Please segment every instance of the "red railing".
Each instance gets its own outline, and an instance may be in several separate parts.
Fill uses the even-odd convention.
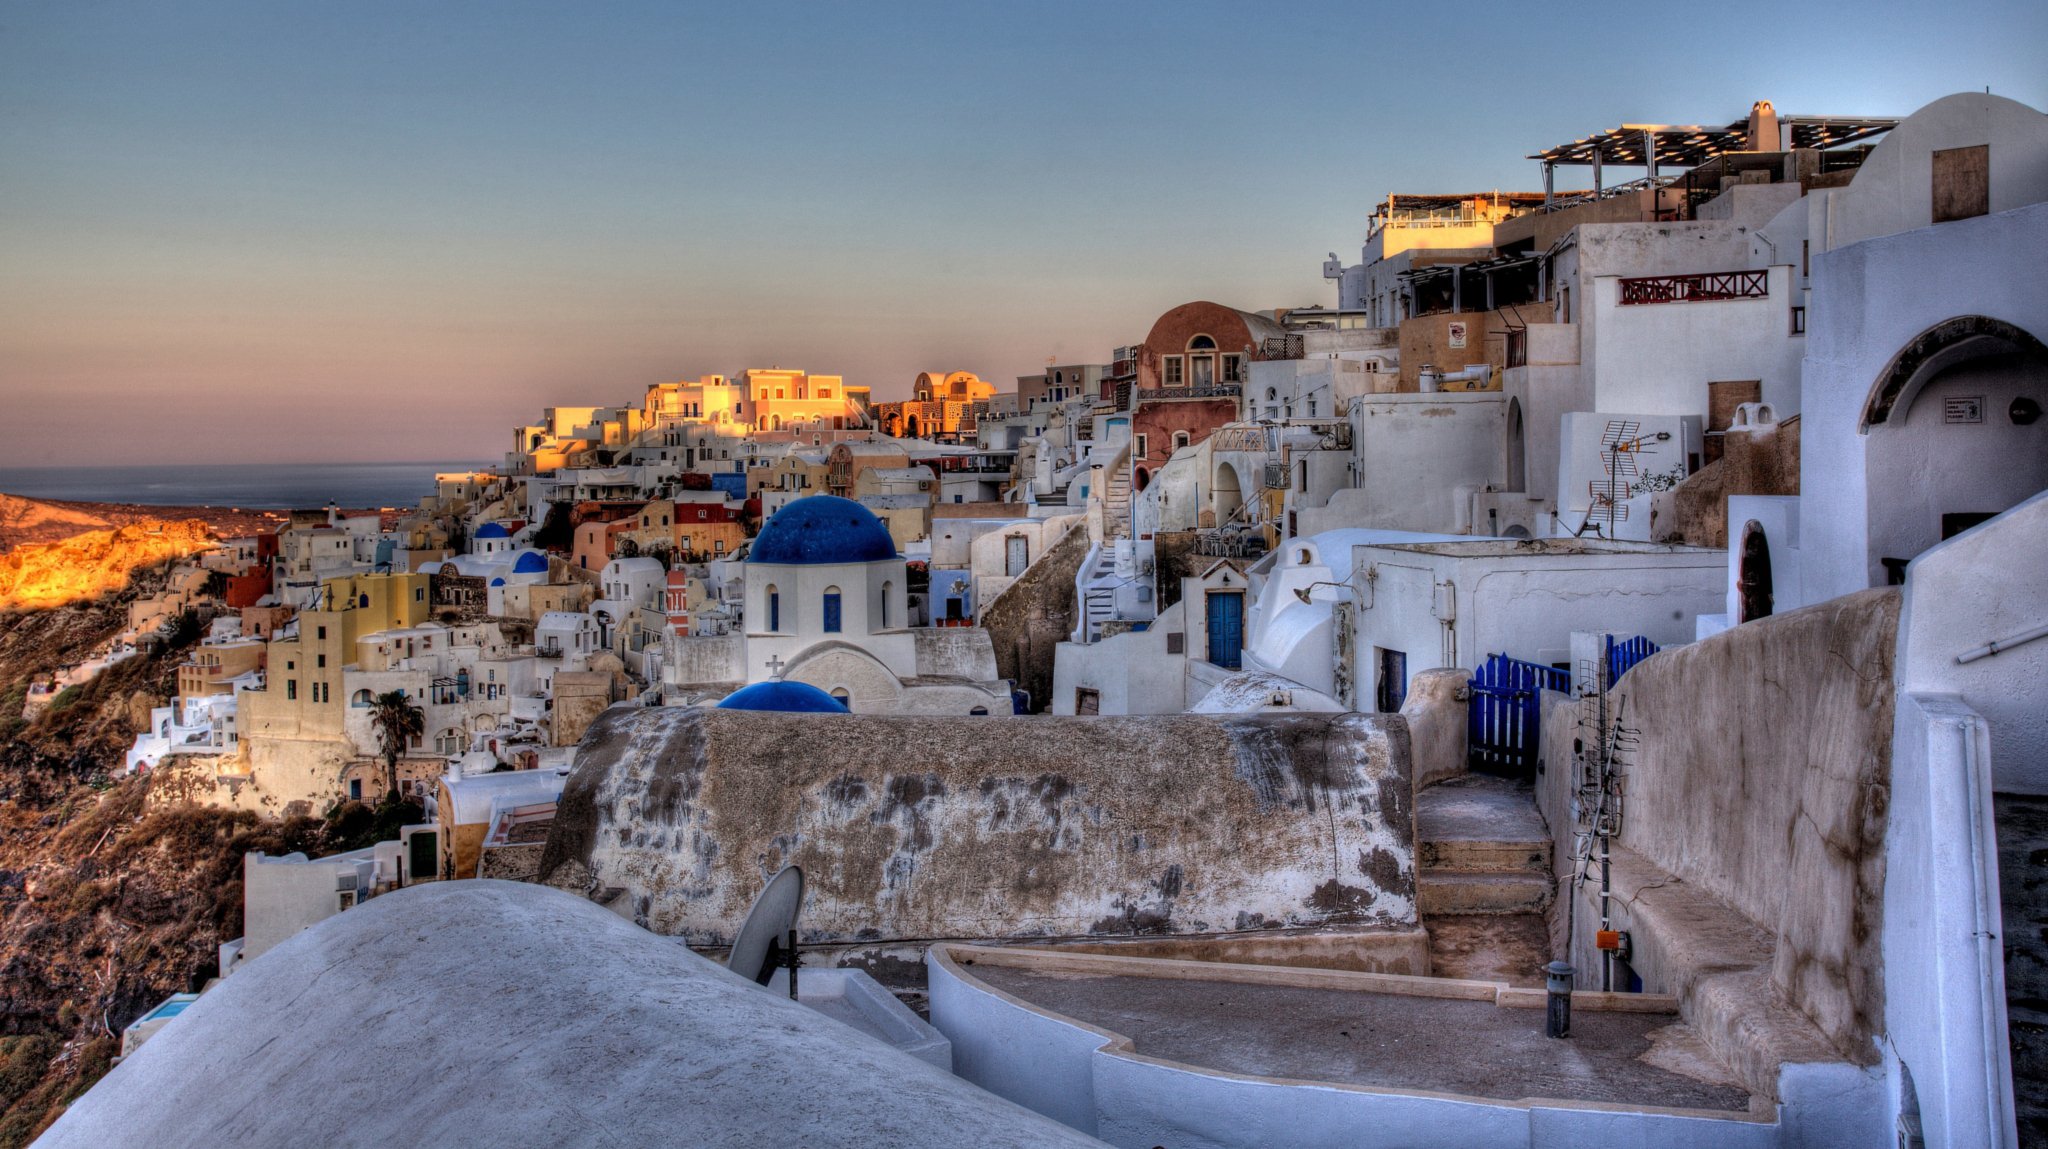
[[[1756,270],[1621,279],[1619,304],[1630,305],[1763,298],[1768,296],[1768,271]]]

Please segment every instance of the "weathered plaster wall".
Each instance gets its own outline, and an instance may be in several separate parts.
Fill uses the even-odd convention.
[[[1692,645],[1661,652],[1630,670],[1614,696],[1624,725],[1640,730],[1640,746],[1627,758],[1627,802],[1619,842],[1659,867],[1729,903],[1773,937],[1772,983],[1848,1057],[1867,1060],[1884,1008],[1880,940],[1893,721],[1893,661],[1900,601],[1896,590],[1872,590],[1750,623]],[[1570,723],[1546,723],[1546,766],[1570,778]]]
[[[1071,529],[1032,563],[1023,574],[983,608],[978,621],[992,642],[997,673],[1029,693],[1033,709],[1044,710],[1051,690],[1056,648],[1072,632],[1076,609],[1075,578],[1092,545],[1087,530]]]
[[[1418,791],[1427,785],[1463,774],[1467,771],[1471,672],[1463,669],[1437,669],[1413,674],[1400,714],[1409,726],[1414,784]]]
[[[665,708],[607,713],[584,741],[549,838],[543,880],[602,898],[651,928],[704,946],[727,943],[768,875],[787,863],[804,867],[809,887],[801,928],[816,943],[988,938],[1160,935],[1342,925],[1405,931],[1416,926],[1407,731],[1399,721],[1367,715],[1059,719],[840,717]]]

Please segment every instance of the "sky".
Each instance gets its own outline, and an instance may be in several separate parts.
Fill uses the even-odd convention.
[[[772,365],[840,375],[883,400],[905,398],[919,370],[972,370],[1005,388],[1048,362],[1101,362],[1176,304],[1204,298],[1251,310],[1333,302],[1320,268],[1329,251],[1355,263],[1371,206],[1388,193],[1541,188],[1530,152],[1625,122],[1728,124],[1767,98],[1783,113],[1899,116],[1951,92],[1983,89],[2048,108],[2048,4],[1847,2],[1530,6],[1094,2],[915,5],[618,3],[0,0],[0,466],[491,458],[543,407],[629,403],[651,383]]]

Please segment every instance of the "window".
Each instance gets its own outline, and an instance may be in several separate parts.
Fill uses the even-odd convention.
[[[359,595],[357,604],[359,609],[368,609],[370,606],[370,597],[366,594]]]
[[[1981,216],[1989,213],[1988,160],[1988,145],[1971,146],[1932,151],[1931,222],[1938,223]]]
[[[781,631],[780,622],[779,595],[777,587],[771,584],[766,590],[767,604],[767,630],[771,632]]]
[[[360,689],[351,697],[351,707],[356,708],[368,708],[372,703],[372,693],[366,689]]]
[[[1176,451],[1191,445],[1191,434],[1186,431],[1176,431],[1173,436],[1173,444]]]
[[[460,731],[451,728],[444,730],[436,736],[435,743],[436,754],[451,757],[461,753],[463,740]]]
[[[880,626],[885,629],[889,626],[889,610],[890,602],[893,592],[893,582],[885,581],[882,587],[879,614]]]
[[[823,628],[824,633],[839,633],[842,629],[842,597],[838,587],[834,586],[826,589],[822,597]]]
[[[987,716],[989,712],[986,706],[974,706],[969,713],[973,716]]]
[[[1188,350],[1215,350],[1217,345],[1213,338],[1205,334],[1198,334],[1189,341]]]
[[[1177,356],[1168,356],[1163,359],[1162,366],[1162,381],[1164,386],[1177,387],[1183,385],[1184,379],[1183,371],[1184,367],[1183,357]]]
[[[362,797],[362,780],[359,778],[350,779],[349,786],[349,796],[351,800],[360,800]]]
[[[1093,716],[1100,714],[1099,690],[1084,688],[1076,688],[1075,712],[1076,716]]]
[[[1143,458],[1148,455],[1148,435],[1142,433],[1135,435],[1135,453],[1136,457]]]
[[[1790,335],[1803,335],[1806,331],[1806,308],[1802,306],[1795,306],[1790,309]]]
[[[286,681],[288,700],[296,700],[298,696],[298,684],[296,679]]]
[[[1223,383],[1238,384],[1244,382],[1243,369],[1243,356],[1235,354],[1222,356]]]
[[[316,637],[320,640],[325,640],[327,636],[327,628],[323,626],[316,627]]]
[[[1192,386],[1198,388],[1208,388],[1214,384],[1215,357],[1211,355],[1196,355],[1190,357]]]
[[[325,653],[320,653],[316,655],[316,668],[325,668],[327,664],[327,657]]]
[[[425,602],[425,587],[415,588],[414,595],[414,602]]]

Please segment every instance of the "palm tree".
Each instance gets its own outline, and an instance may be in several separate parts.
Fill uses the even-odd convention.
[[[371,721],[376,732],[386,766],[387,800],[396,800],[398,792],[397,762],[411,741],[423,735],[425,719],[424,711],[409,699],[402,689],[376,694],[371,703]]]

